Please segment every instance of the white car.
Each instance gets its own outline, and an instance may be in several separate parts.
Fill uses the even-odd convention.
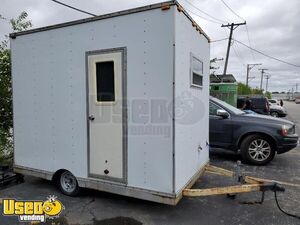
[[[276,105],[280,105],[280,101],[276,99],[268,99],[269,102]]]
[[[280,105],[273,104],[269,102],[270,114],[271,116],[276,117],[285,117],[287,114],[287,112],[285,108],[280,106]]]

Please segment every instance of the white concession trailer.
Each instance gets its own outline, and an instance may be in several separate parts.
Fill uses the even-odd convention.
[[[49,179],[55,179],[64,193],[72,195],[76,193],[78,186],[174,205],[182,198],[182,190],[193,185],[209,160],[209,38],[181,6],[175,0],[46,27],[10,34],[12,57],[14,132],[14,172]]]

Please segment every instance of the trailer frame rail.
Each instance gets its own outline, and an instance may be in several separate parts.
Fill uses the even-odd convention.
[[[195,197],[217,195],[224,195],[226,194],[230,196],[235,195],[239,193],[243,193],[260,191],[263,193],[261,203],[263,202],[264,196],[264,192],[269,191],[277,192],[275,191],[284,192],[285,188],[278,185],[284,185],[296,187],[300,187],[300,185],[291,183],[272,180],[267,179],[263,179],[250,176],[244,176],[241,172],[240,166],[241,164],[238,160],[237,166],[235,172],[211,165],[207,165],[205,168],[204,173],[208,173],[218,175],[235,178],[238,184],[229,186],[208,188],[199,189],[189,188],[183,190],[183,196],[190,197]]]

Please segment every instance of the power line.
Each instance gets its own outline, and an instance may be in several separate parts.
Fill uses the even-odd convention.
[[[213,19],[220,22],[221,23],[227,23],[226,21],[219,19],[209,14],[202,10],[198,7],[190,2],[191,1],[185,0],[184,1],[200,12]]]
[[[93,16],[98,16],[96,15],[91,13],[80,9],[74,7],[59,1],[55,0],[50,0],[56,3],[64,6],[69,8],[80,12],[83,13]]]
[[[241,19],[241,20],[246,21],[245,19],[240,16],[230,7],[229,8],[229,4],[228,6],[224,0],[220,0],[232,13]]]
[[[251,44],[249,32],[247,24],[246,24],[245,28],[246,26],[246,28],[248,40],[249,45],[252,49],[252,44]],[[252,50],[250,50],[252,57],[252,58],[255,62],[255,58]]]
[[[229,37],[227,50],[225,62],[224,67],[223,75],[226,75],[228,63],[229,56],[231,44],[233,32],[236,28],[242,25],[244,25],[247,23],[245,22],[241,23],[233,23],[229,24],[229,23],[225,25],[223,24],[222,23],[221,27],[226,27],[230,29],[230,33]]]
[[[245,62],[244,64],[244,59],[238,52],[234,45],[234,44],[233,40],[231,43],[231,47],[233,48],[234,53],[236,56],[241,65],[246,66]],[[226,34],[227,36],[228,34],[229,33],[225,30],[224,30]],[[224,40],[222,39],[218,40],[220,41]],[[223,39],[228,40],[229,38],[224,39],[226,38]]]
[[[244,58],[239,54],[237,49],[235,48],[234,43],[234,37],[232,37],[233,41],[232,40],[231,45],[236,56],[239,62],[244,66],[246,66],[244,62]],[[227,33],[226,29],[225,32]]]
[[[232,47],[236,56],[237,57],[239,62],[244,66],[246,66],[246,63],[245,65],[244,60],[239,54],[235,47],[232,45]]]
[[[218,25],[223,24],[210,19],[204,17],[188,9],[185,10],[196,16],[210,22],[217,24],[220,24]]]
[[[226,40],[228,40],[228,38],[221,38],[223,39],[219,39],[210,41],[210,43],[218,42]]]
[[[298,65],[282,60],[266,54],[267,53],[264,53],[249,46],[243,43],[242,42],[235,39],[233,40],[240,44],[260,54],[265,56],[266,57],[270,58],[277,61],[290,65],[296,67],[300,67],[300,65]]]
[[[224,0],[220,0],[231,12],[239,18],[244,21],[246,21],[244,18],[239,15],[227,4],[226,3]],[[252,49],[252,44],[251,44],[249,32],[247,24],[246,23],[246,27],[245,25],[248,41],[249,45]],[[253,60],[255,60],[254,55],[252,51],[250,51],[252,56]]]
[[[231,46],[234,52],[234,54],[235,54],[237,59],[241,65],[245,66],[244,60],[243,57],[241,57],[234,45],[234,43],[235,42],[231,41]],[[224,30],[226,34],[227,36],[228,34],[227,30]],[[230,38],[226,38],[227,40]]]

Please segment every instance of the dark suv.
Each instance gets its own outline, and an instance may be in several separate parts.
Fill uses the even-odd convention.
[[[279,154],[286,152],[296,147],[298,142],[298,136],[295,132],[295,124],[287,120],[261,115],[254,115],[248,114],[218,99],[211,97],[210,100],[209,114],[210,122],[209,132],[210,138],[210,146],[213,147],[227,149],[234,151],[240,150],[242,158],[249,163],[260,165],[266,164],[272,160],[276,153]]]
[[[269,103],[266,97],[262,96],[250,96],[249,98],[251,102],[251,110],[259,114],[270,115],[270,110]],[[246,101],[246,97],[239,96],[237,100],[237,108],[242,109]]]

